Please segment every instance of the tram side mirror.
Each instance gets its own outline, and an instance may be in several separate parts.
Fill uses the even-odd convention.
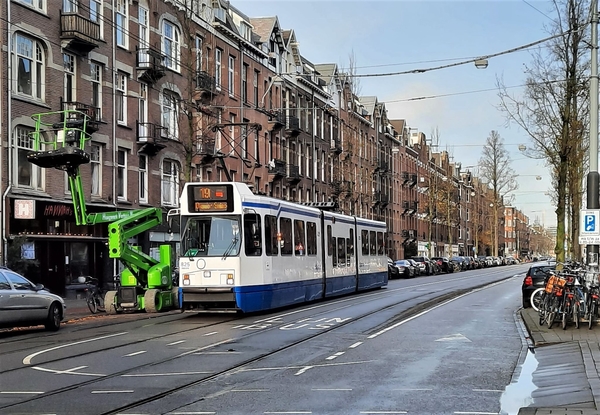
[[[173,217],[178,216],[180,215],[180,211],[177,207],[177,209],[172,209],[167,212],[167,232],[172,235],[173,234],[172,225],[173,221]]]
[[[253,223],[251,229],[253,239],[258,239],[260,236],[260,231],[259,227],[257,223]]]

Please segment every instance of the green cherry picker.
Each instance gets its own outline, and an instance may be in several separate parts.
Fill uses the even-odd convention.
[[[35,129],[31,134],[34,149],[26,156],[30,162],[42,168],[53,168],[67,172],[77,225],[93,225],[101,223],[108,223],[108,245],[109,257],[120,260],[126,266],[120,277],[120,285],[116,291],[108,291],[105,296],[106,313],[115,313],[132,310],[144,310],[151,313],[167,310],[177,305],[177,292],[172,285],[171,262],[171,245],[160,245],[158,260],[142,252],[140,248],[129,244],[128,240],[162,223],[162,208],[150,208],[135,210],[98,213],[87,213],[83,186],[79,166],[90,162],[90,156],[85,150],[86,143],[91,139],[91,135],[97,128],[94,115],[86,109],[53,112],[34,114]]]

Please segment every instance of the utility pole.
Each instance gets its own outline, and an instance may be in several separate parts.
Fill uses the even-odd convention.
[[[590,116],[589,171],[587,178],[587,209],[596,209],[600,208],[599,192],[600,178],[598,171],[598,96],[599,92],[598,79],[598,0],[592,0],[591,37],[591,64],[590,87]],[[587,261],[588,265],[598,266],[598,261],[599,245],[587,245]]]

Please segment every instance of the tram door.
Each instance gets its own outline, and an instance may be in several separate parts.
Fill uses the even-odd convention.
[[[242,278],[241,283],[251,285],[264,283],[264,276],[265,271],[262,266],[263,262],[263,254],[264,248],[261,216],[257,213],[244,213],[244,256],[245,256],[242,267]],[[247,272],[250,270],[254,270],[254,272]]]

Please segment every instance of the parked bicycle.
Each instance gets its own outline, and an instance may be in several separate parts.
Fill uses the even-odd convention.
[[[100,311],[105,311],[104,300],[104,294],[99,286],[99,282],[97,278],[87,277],[86,282],[87,286],[85,290],[86,292],[86,301],[91,313],[95,314]]]

